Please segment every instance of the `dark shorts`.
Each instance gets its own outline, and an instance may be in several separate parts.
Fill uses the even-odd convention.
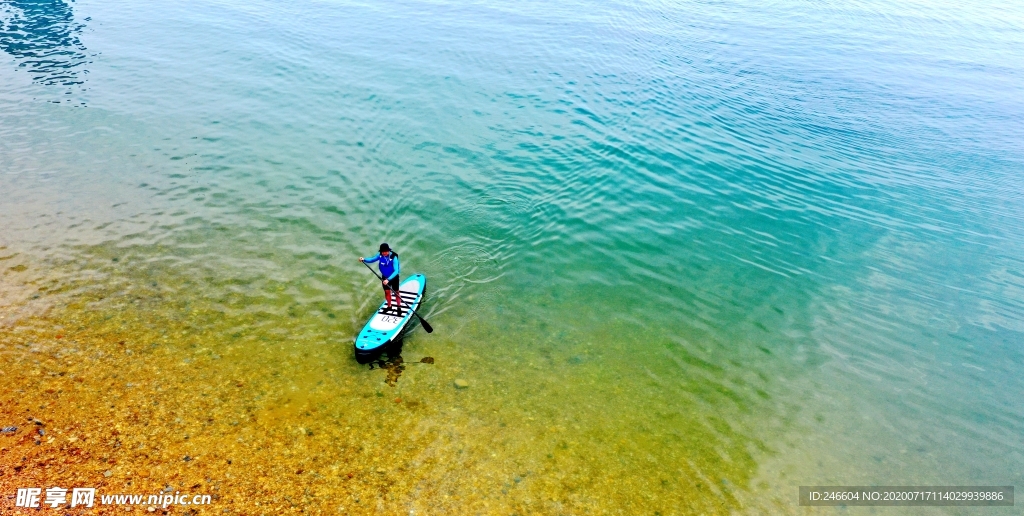
[[[392,289],[392,285],[394,288],[394,290],[398,290],[400,283],[400,275],[396,275],[393,279],[389,280],[388,285],[382,285],[383,290],[387,291]]]

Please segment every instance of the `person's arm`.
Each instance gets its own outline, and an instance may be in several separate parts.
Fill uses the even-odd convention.
[[[386,279],[390,281],[391,280],[395,277],[399,275],[400,268],[399,259],[397,255],[396,254],[393,261],[394,267],[394,272],[387,278]]]
[[[370,258],[362,259],[366,263],[372,263],[378,261],[380,257],[379,253],[374,256]]]

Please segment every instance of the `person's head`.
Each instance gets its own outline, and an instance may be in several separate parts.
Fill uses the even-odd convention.
[[[380,254],[386,256],[390,255],[390,248],[388,244],[386,243],[381,243],[379,249]]]

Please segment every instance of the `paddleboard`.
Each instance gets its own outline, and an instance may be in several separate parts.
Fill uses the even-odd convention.
[[[391,309],[387,309],[387,305],[384,301],[356,337],[354,345],[356,356],[371,355],[381,351],[386,346],[396,339],[415,316],[409,308],[417,309],[422,299],[426,281],[425,276],[421,274],[416,274],[400,282],[399,291],[404,306],[399,308],[393,305]]]

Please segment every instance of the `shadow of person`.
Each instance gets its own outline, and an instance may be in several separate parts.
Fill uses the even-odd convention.
[[[384,369],[387,373],[385,381],[388,385],[394,387],[405,368],[404,361],[401,354],[403,343],[403,339],[398,339],[385,346],[381,353],[376,355],[375,359],[368,362],[371,370],[377,368]]]

